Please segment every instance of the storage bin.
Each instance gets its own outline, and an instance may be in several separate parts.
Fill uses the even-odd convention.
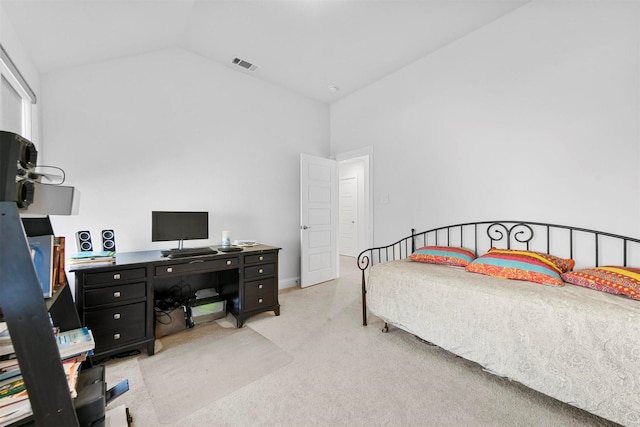
[[[191,308],[192,318],[195,325],[200,324],[205,322],[209,322],[218,319],[226,317],[226,301],[219,301],[217,302],[209,303],[201,305],[197,305]]]
[[[185,320],[185,306],[180,306],[170,310],[162,310],[156,307],[155,310],[155,338],[157,339],[186,329],[187,328]]]

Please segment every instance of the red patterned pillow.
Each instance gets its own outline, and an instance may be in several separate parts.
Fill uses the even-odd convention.
[[[544,253],[531,251],[531,253],[539,255],[553,263],[557,267],[559,268],[562,273],[570,271],[574,268],[576,262],[572,259],[568,258],[567,259],[548,254]]]
[[[459,266],[465,267],[476,258],[475,253],[467,249],[455,247],[439,246],[426,246],[418,249],[411,255],[408,257],[413,261],[436,264]]]
[[[593,289],[609,293],[625,295],[633,299],[640,300],[640,268],[636,268],[615,266],[607,266],[603,267],[591,268],[573,271],[562,274],[562,279],[568,283]]]
[[[566,260],[551,255],[530,251],[523,251],[491,248],[487,253],[479,257],[466,267],[467,271],[501,278],[521,280],[556,286],[563,286],[564,283],[561,278],[562,268],[566,268],[570,265],[573,266],[573,260]],[[557,265],[558,260],[561,260],[561,266]]]

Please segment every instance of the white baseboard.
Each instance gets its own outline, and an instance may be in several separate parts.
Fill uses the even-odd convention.
[[[292,288],[300,285],[300,277],[293,277],[295,278],[291,278],[280,280],[279,281],[278,285],[280,290],[290,288]]]

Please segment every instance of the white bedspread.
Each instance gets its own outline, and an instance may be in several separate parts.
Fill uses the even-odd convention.
[[[610,420],[629,426],[640,426],[640,301],[570,285],[554,287],[520,281],[495,278],[467,272],[463,268],[418,263],[404,259],[375,265],[370,269],[367,288],[367,304],[371,312],[382,319],[464,358],[478,363],[491,372],[517,381],[533,389]]]

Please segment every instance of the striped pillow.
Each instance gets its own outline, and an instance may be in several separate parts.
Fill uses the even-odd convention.
[[[609,293],[624,295],[633,299],[640,300],[640,268],[636,268],[615,266],[607,266],[603,267],[591,268],[568,272],[561,275],[562,279],[568,283],[593,289]]]
[[[466,267],[467,271],[501,278],[521,280],[555,286],[563,286],[564,284],[561,275],[568,264],[564,259],[541,253],[530,251],[523,251],[491,248],[487,253],[479,257]],[[562,268],[556,264],[555,260],[564,260]]]
[[[413,261],[436,264],[459,266],[465,267],[476,258],[475,253],[467,249],[455,247],[439,246],[426,246],[418,249],[411,255],[408,257]]]

